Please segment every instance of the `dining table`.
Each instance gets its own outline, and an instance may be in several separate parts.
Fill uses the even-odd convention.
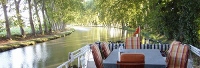
[[[159,49],[114,49],[104,61],[103,59],[103,67],[106,68],[117,68],[117,60],[118,62],[120,55],[119,57],[119,52],[122,53],[137,53],[144,54],[145,58],[145,62],[144,67],[147,68],[166,68],[167,64],[166,64],[165,60],[161,54]]]

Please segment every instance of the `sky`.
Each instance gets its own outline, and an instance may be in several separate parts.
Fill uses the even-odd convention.
[[[23,0],[20,2],[20,14],[22,15],[22,19],[25,23],[27,26],[29,23],[29,14],[28,5],[26,1],[25,3],[26,0],[25,1]],[[8,8],[7,6],[7,11],[8,17],[11,17],[16,15],[15,7],[14,0],[12,0],[7,3]],[[5,20],[4,15],[3,9],[1,4],[0,6],[0,20]],[[43,21],[42,14],[40,10],[39,13],[39,14],[41,22]],[[32,12],[34,15],[35,8],[34,10],[34,6],[32,6]],[[36,24],[37,22],[35,21],[38,21],[33,19],[35,22]],[[17,20],[16,17],[15,20]]]

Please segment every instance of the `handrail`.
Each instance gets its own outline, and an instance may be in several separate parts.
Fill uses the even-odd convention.
[[[190,46],[190,50],[194,53],[200,57],[200,49],[197,48],[191,45]]]
[[[58,68],[63,68],[61,67],[65,66],[65,68],[68,68],[68,64],[72,61],[69,60],[65,62],[57,67]]]
[[[71,60],[71,61],[75,61],[73,60],[75,59],[82,55],[90,49],[90,46],[88,45],[85,46],[73,52],[71,52],[70,57],[70,58],[74,58],[72,59]]]
[[[61,68],[65,66],[65,68],[68,68],[69,64],[73,62],[75,58],[76,60],[78,57],[78,68],[80,67],[79,64],[80,66],[79,62],[80,64],[80,57],[85,54],[86,54],[86,52],[90,51],[90,46],[88,45],[85,46],[79,49],[72,52],[70,52],[68,61],[65,62],[57,67],[57,68]]]

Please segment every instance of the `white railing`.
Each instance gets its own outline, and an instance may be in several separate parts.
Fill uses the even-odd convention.
[[[200,49],[197,48],[191,45],[190,46],[190,50],[194,53],[200,57]]]
[[[81,68],[86,68],[87,67],[87,63],[86,59],[87,61],[87,56],[90,54],[88,54],[90,51],[90,46],[88,45],[85,46],[75,51],[69,53],[69,57],[68,61],[65,62],[56,68],[63,68],[65,65],[65,68],[68,68],[70,63],[74,62],[75,59],[78,59],[78,68],[83,67]],[[80,67],[80,65],[81,65],[81,66]]]
[[[65,68],[68,68],[69,67],[69,63],[72,61],[69,60],[65,62],[57,67],[57,68],[61,68],[65,66]]]

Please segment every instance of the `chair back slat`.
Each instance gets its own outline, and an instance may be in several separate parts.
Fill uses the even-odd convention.
[[[103,61],[100,51],[98,47],[98,45],[94,44],[92,44],[91,47],[94,60],[95,64],[97,68],[103,68],[103,63],[102,65]]]
[[[140,49],[140,37],[129,37],[127,38],[126,39],[125,44],[125,48],[128,49]]]
[[[107,43],[104,42],[100,45],[102,45],[102,50],[104,58],[107,58],[109,56],[110,52],[109,48]]]

